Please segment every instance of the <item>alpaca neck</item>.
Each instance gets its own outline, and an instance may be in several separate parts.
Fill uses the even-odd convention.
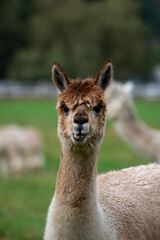
[[[138,117],[135,111],[134,110],[134,106],[127,104],[124,108],[120,118],[116,120],[115,121],[115,125],[114,123],[115,128],[121,137],[132,147],[144,156],[150,159],[156,160],[157,162],[157,159],[156,148],[158,152],[159,147],[158,132],[154,131],[154,130],[146,126]]]
[[[92,152],[77,152],[70,150],[68,150],[62,147],[61,155],[61,159],[59,171],[57,177],[57,181],[55,194],[50,208],[51,212],[49,216],[48,226],[52,226],[51,228],[53,232],[51,233],[53,237],[51,239],[60,240],[68,239],[72,240],[79,239],[104,240],[104,223],[103,212],[98,201],[96,190],[96,179],[97,161],[99,150],[96,146]]]
[[[120,117],[115,121],[115,126],[122,136],[123,135],[131,137],[130,136],[131,132],[135,137],[137,136],[138,138],[140,134],[142,138],[145,133],[146,135],[147,130],[148,130],[146,125],[142,123],[138,117],[134,109],[134,106],[130,105],[131,104],[126,104],[124,107]]]
[[[94,149],[93,151],[87,152],[78,152],[73,150],[69,150],[63,147],[62,146],[61,153],[61,158],[59,171],[57,177],[56,192],[56,196],[60,199],[61,203],[77,207],[81,207],[85,203],[90,200],[90,198],[94,199],[96,202],[96,180],[97,162],[99,150],[99,148]]]
[[[136,123],[136,125],[140,122],[137,116],[134,105],[132,103],[128,102],[127,101],[123,107],[122,111],[122,115],[120,119],[125,122],[130,122],[130,121],[134,123]]]

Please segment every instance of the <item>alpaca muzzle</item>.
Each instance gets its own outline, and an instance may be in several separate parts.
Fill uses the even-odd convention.
[[[74,123],[73,128],[73,139],[75,143],[81,143],[85,142],[85,140],[89,131],[89,125],[88,123],[80,124]]]

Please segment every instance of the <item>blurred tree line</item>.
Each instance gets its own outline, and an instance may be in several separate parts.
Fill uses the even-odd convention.
[[[9,1],[1,0],[0,6],[0,55],[1,59],[0,70],[0,79],[5,78],[20,80],[34,81],[45,79],[50,79],[51,71],[51,67],[54,61],[59,62],[65,69],[71,77],[79,76],[83,77],[91,73],[95,76],[100,66],[107,60],[111,60],[114,65],[114,75],[116,79],[125,79],[136,76],[147,79],[150,76],[152,68],[160,59],[160,48],[159,44],[160,34],[160,21],[158,9],[156,3],[152,0],[68,0],[64,1],[58,0],[11,0]]]

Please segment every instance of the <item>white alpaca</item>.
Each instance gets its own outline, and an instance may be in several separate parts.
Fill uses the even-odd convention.
[[[141,240],[160,240],[160,165],[155,164],[130,168],[115,172],[111,172],[97,177],[97,161],[101,142],[104,135],[106,114],[106,102],[103,91],[105,90],[112,76],[112,66],[110,62],[103,66],[95,80],[91,79],[84,79],[70,80],[62,69],[58,64],[54,64],[52,69],[53,77],[53,81],[61,93],[58,98],[57,111],[58,109],[58,132],[61,142],[61,159],[58,173],[55,193],[49,208],[47,222],[44,237],[45,240]]]
[[[0,129],[0,169],[1,175],[6,177],[10,175],[21,175],[32,170],[42,169],[44,166],[44,159],[42,151],[42,141],[41,137],[39,133],[36,129],[30,127],[24,128],[21,127],[17,125],[10,125],[4,127]]]
[[[160,130],[150,128],[143,123],[138,117],[134,106],[133,99],[131,91],[133,86],[131,83],[121,84],[114,81],[111,85],[110,92],[109,96],[107,97],[109,102],[108,107],[108,115],[113,121],[114,127],[117,132],[122,138],[128,144],[135,150],[139,153],[151,160],[160,163]]]

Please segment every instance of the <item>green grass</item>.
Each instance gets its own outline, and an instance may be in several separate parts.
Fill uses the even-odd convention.
[[[42,239],[45,225],[46,213],[54,191],[56,178],[56,174],[59,165],[60,145],[57,135],[57,115],[55,107],[56,102],[49,100],[6,100],[4,101],[0,100],[0,126],[13,123],[19,124],[23,126],[28,125],[36,126],[41,132],[45,143],[44,149],[46,158],[46,168],[43,172],[36,174],[32,174],[20,178],[0,179],[0,240],[21,240],[25,239],[30,240],[35,240]],[[112,127],[112,123],[108,122],[106,130],[106,134],[102,144],[98,165],[98,172],[104,172],[109,170],[118,169],[135,165],[148,163],[147,161],[134,153],[128,146],[127,147],[117,135]],[[150,102],[139,100],[136,103],[136,108],[141,118],[145,122],[152,127],[160,128],[160,102]]]

